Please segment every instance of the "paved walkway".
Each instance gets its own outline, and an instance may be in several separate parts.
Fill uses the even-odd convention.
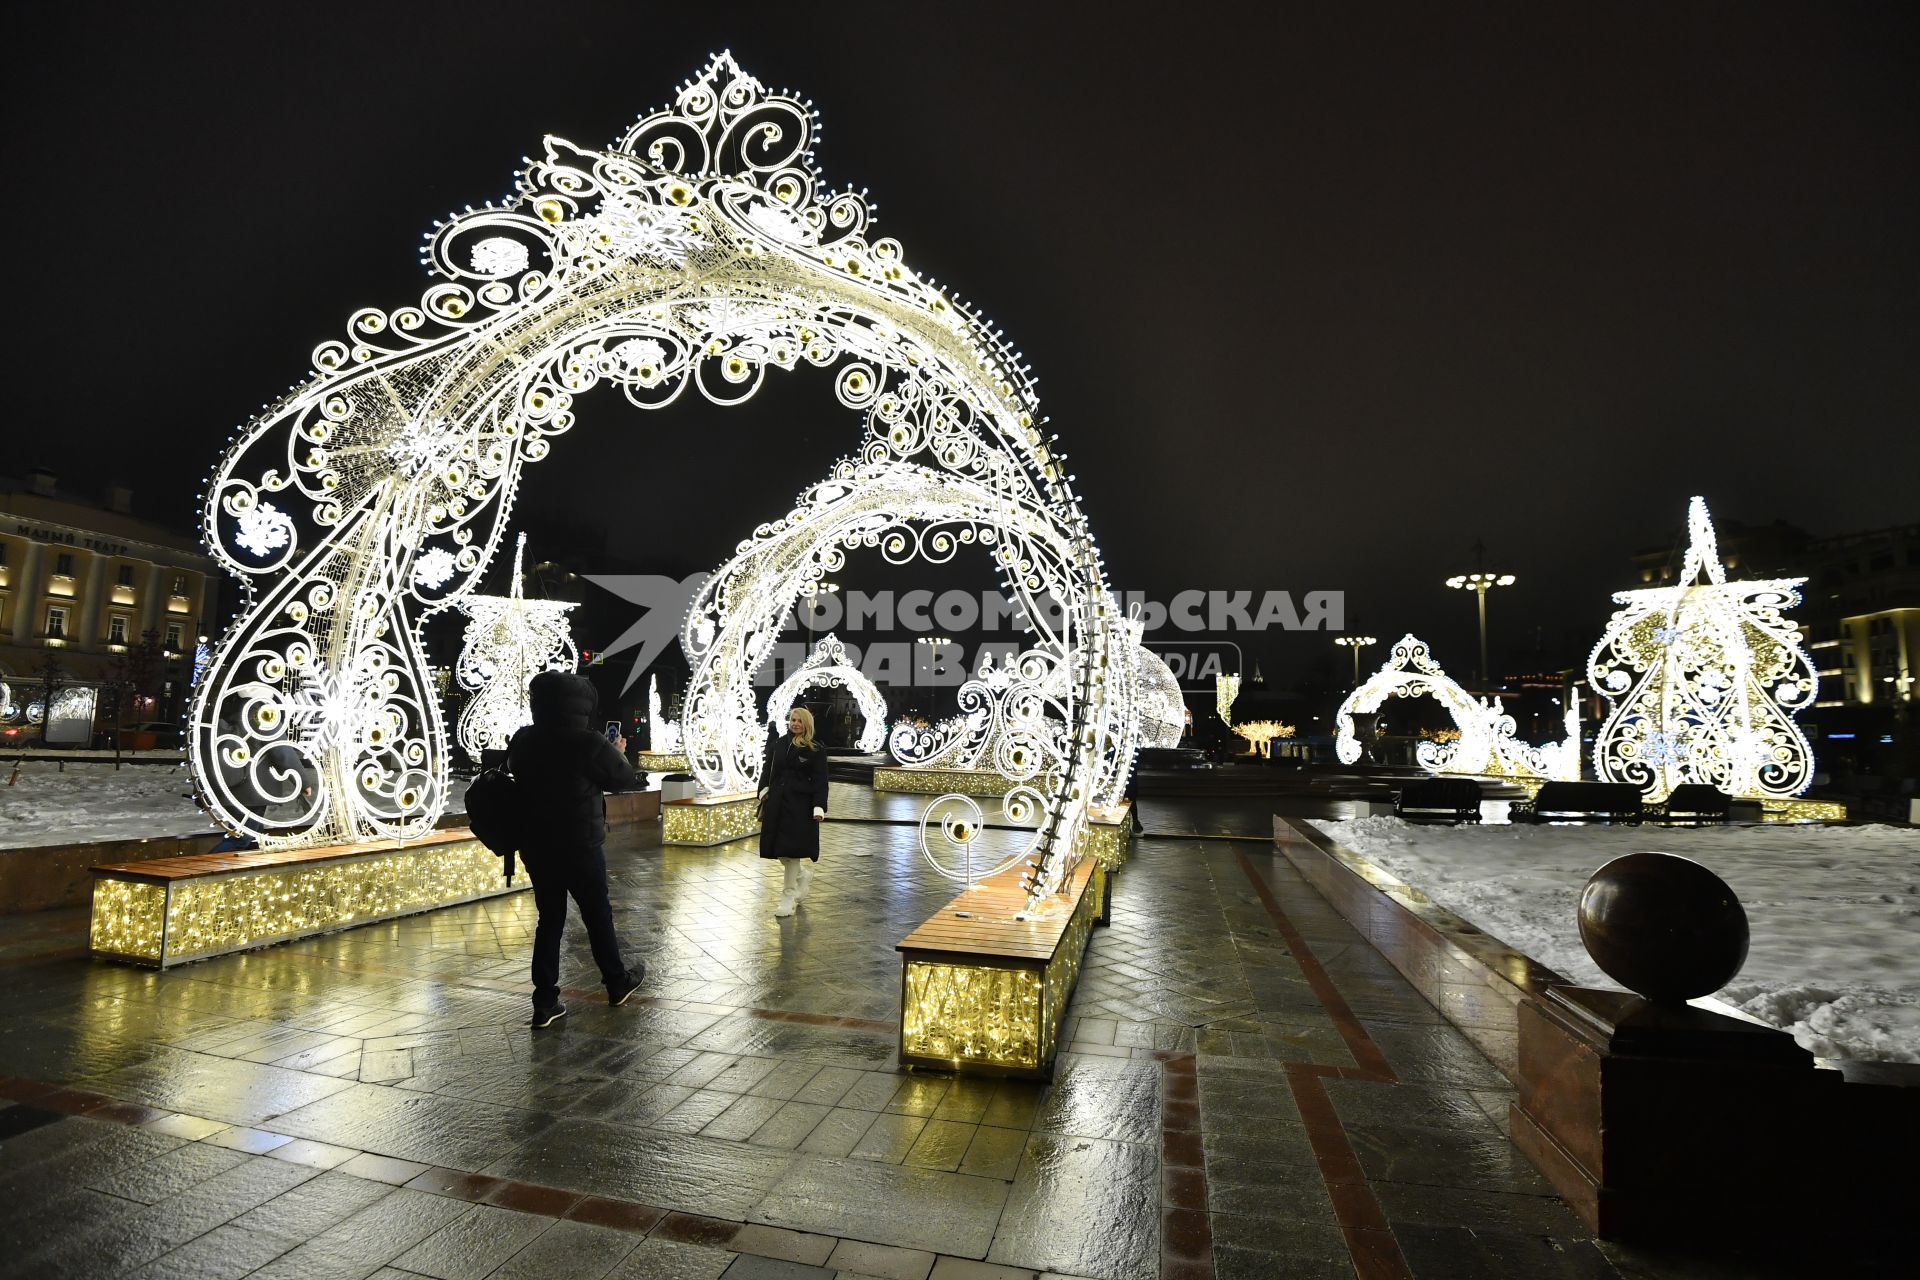
[[[608,1009],[576,925],[564,966],[569,1016],[547,1032],[524,1027],[532,902],[523,894],[157,974],[88,960],[53,938],[72,915],[0,919],[0,1198],[0,1275],[43,1277],[622,1277],[887,1277],[982,1280],[1011,1277],[1644,1276],[1653,1272],[1591,1239],[1503,1136],[1510,1090],[1269,848],[1227,841],[1143,840],[1117,883],[1113,926],[1096,931],[1052,1086],[901,1073],[893,1063],[899,993],[894,942],[951,896],[897,824],[830,823],[812,896],[791,920],[770,917],[779,881],[747,846],[661,851],[652,832],[610,845],[619,928],[649,969],[644,999]]]

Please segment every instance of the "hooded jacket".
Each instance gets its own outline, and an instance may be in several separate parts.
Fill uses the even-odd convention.
[[[579,850],[603,844],[606,834],[604,793],[632,787],[638,775],[606,737],[589,725],[599,698],[591,682],[577,674],[549,671],[535,676],[528,687],[533,724],[518,730],[508,745],[507,766],[515,780],[526,824],[525,849],[534,853]]]

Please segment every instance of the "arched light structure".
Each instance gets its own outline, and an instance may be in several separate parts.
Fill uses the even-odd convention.
[[[1135,646],[1135,667],[1137,690],[1136,700],[1140,711],[1140,741],[1144,748],[1177,748],[1185,732],[1186,703],[1176,678],[1164,660],[1143,646]]]
[[[886,703],[878,688],[853,665],[843,643],[831,633],[819,642],[800,667],[774,690],[768,701],[767,722],[777,730],[783,730],[796,700],[804,690],[815,687],[846,688],[859,706],[863,719],[862,729],[856,745],[861,752],[870,753],[879,751],[886,741]]]
[[[1793,716],[1813,701],[1819,680],[1796,627],[1782,613],[1800,602],[1800,578],[1727,582],[1705,501],[1696,495],[1689,503],[1689,547],[1676,585],[1617,593],[1612,599],[1620,606],[1588,660],[1588,682],[1614,705],[1597,738],[1593,757],[1596,774],[1604,780],[1634,783],[1657,802],[1683,782],[1707,783],[1736,796],[1785,798],[1804,792],[1813,779],[1813,753]]]
[[[1421,742],[1416,748],[1416,761],[1429,772],[1577,781],[1579,774],[1579,745],[1577,712],[1569,706],[1565,714],[1566,739],[1540,747],[1518,740],[1516,723],[1493,698],[1477,699],[1444,672],[1423,642],[1409,633],[1395,644],[1387,661],[1342,703],[1337,715],[1336,756],[1343,765],[1357,763],[1363,750],[1355,734],[1354,715],[1374,712],[1390,697],[1431,696],[1449,712],[1460,735],[1455,742]]]
[[[1119,619],[1070,474],[1045,431],[1029,370],[991,325],[909,266],[897,240],[873,238],[864,194],[826,189],[811,152],[819,120],[805,101],[766,89],[722,54],[664,107],[598,152],[549,137],[505,206],[466,210],[432,231],[423,261],[441,278],[415,305],[354,313],[344,335],[313,350],[314,372],[237,435],[203,497],[204,535],[215,556],[247,585],[249,598],[195,694],[190,751],[198,790],[214,815],[274,846],[409,836],[428,830],[446,802],[445,728],[428,688],[418,629],[423,618],[466,597],[496,551],[522,470],[574,424],[574,397],[604,382],[641,408],[664,408],[692,387],[719,405],[750,398],[770,368],[833,367],[838,401],[865,418],[866,443],[799,507],[758,531],[742,556],[780,547],[779,582],[723,571],[695,603],[684,631],[690,660],[709,671],[690,691],[682,728],[704,781],[742,782],[758,763],[734,734],[757,723],[747,683],[777,620],[840,554],[800,527],[817,517],[834,521],[840,538],[891,544],[897,522],[951,519],[998,532],[991,552],[1036,632],[1015,666],[1026,696],[1049,704],[1066,730],[1058,744],[1037,744],[1024,779],[1040,807],[1031,891],[1049,893],[1065,873],[1087,809],[1124,776],[1135,748],[1107,686],[1121,652]],[[870,489],[910,469],[970,487],[965,516],[891,512]],[[304,773],[314,779],[314,801],[283,817]],[[947,545],[940,534],[914,548],[938,558]],[[707,481],[720,488],[731,457],[721,455]]]
[[[470,618],[453,675],[461,688],[473,694],[459,716],[457,738],[474,761],[486,750],[504,750],[516,729],[531,723],[528,685],[534,676],[545,670],[574,671],[578,665],[567,615],[576,605],[572,602],[524,599],[522,585],[522,567],[525,539],[522,533],[516,544],[509,595],[500,597],[470,594],[457,605]]]

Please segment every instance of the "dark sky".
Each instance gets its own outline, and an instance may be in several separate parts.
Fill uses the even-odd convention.
[[[434,217],[502,194],[545,132],[603,146],[725,46],[765,82],[810,96],[826,121],[818,156],[833,184],[866,187],[912,263],[980,306],[1027,354],[1117,582],[1164,595],[1185,587],[1344,589],[1356,624],[1386,637],[1415,629],[1461,672],[1472,666],[1472,605],[1439,581],[1469,566],[1476,537],[1522,581],[1494,603],[1496,650],[1539,627],[1562,661],[1584,657],[1635,550],[1670,542],[1695,491],[1727,522],[1787,520],[1822,535],[1920,519],[1920,195],[1912,7],[1772,4],[1072,6],[1022,5],[805,6],[608,4],[12,5],[5,16],[16,310],[3,471],[49,465],[78,490],[129,477],[144,512],[182,525],[229,432],[306,371],[307,354],[358,306],[409,303],[425,285],[416,249]],[[605,393],[527,481],[527,509],[606,518],[612,550],[679,573],[710,567],[860,437],[819,376],[773,374],[754,408],[643,414]],[[1338,652],[1318,636],[1268,658],[1300,667]],[[717,463],[751,457],[730,484]]]

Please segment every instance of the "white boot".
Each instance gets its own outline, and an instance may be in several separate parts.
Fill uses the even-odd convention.
[[[798,875],[794,897],[796,904],[804,898],[810,885],[814,870],[814,863],[810,860],[796,860],[798,868]]]
[[[794,915],[799,875],[797,859],[781,859],[784,870],[784,878],[782,892],[773,914],[780,919]]]

